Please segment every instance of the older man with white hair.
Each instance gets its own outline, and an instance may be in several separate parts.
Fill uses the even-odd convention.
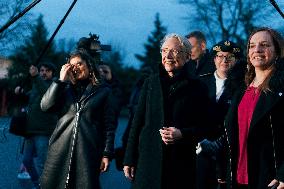
[[[133,181],[133,189],[168,189],[195,188],[195,149],[196,143],[200,137],[205,133],[208,100],[206,88],[197,80],[192,76],[187,73],[186,63],[189,58],[189,54],[191,47],[187,39],[177,34],[169,34],[163,39],[161,47],[161,61],[159,73],[150,76],[144,83],[138,105],[130,132],[126,152],[124,164],[124,172],[126,177]]]

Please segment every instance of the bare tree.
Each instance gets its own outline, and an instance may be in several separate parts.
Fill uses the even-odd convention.
[[[186,5],[188,8],[188,16],[187,18],[190,22],[190,27],[198,29],[203,31],[211,42],[215,43],[220,40],[225,39],[230,39],[235,41],[240,44],[244,45],[250,32],[257,26],[271,26],[274,21],[275,24],[275,19],[281,20],[281,18],[270,4],[268,0],[201,0],[179,0],[179,3]]]
[[[1,55],[6,54],[12,49],[19,45],[20,45],[20,43],[24,41],[25,37],[28,35],[32,24],[31,13],[26,13],[24,16],[19,19],[2,33],[0,33],[0,53]],[[31,0],[12,0],[14,1],[6,0],[1,0],[0,3],[0,28],[4,25],[12,18],[20,12],[27,6],[30,1]]]

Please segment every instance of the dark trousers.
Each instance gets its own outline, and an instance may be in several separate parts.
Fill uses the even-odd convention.
[[[241,184],[237,184],[237,188],[235,189],[248,189],[248,185]]]
[[[206,154],[201,153],[197,155],[196,162],[196,179],[197,189],[217,189],[216,167],[216,161],[211,157]]]

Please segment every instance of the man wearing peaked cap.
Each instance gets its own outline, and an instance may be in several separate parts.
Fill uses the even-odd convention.
[[[219,154],[219,149],[213,145],[215,140],[220,137],[223,131],[223,123],[231,102],[232,96],[236,87],[235,86],[239,87],[238,83],[243,80],[246,67],[246,63],[242,61],[242,52],[239,46],[233,42],[227,40],[221,41],[214,45],[211,50],[211,60],[217,70],[211,74],[204,75],[200,78],[206,85],[208,89],[208,93],[211,100],[210,109],[210,116],[211,123],[210,125],[211,129],[210,134],[207,135],[205,140],[201,141],[198,146],[196,162],[197,166],[197,189],[206,189],[210,188],[212,189],[217,188],[218,184],[221,188],[225,186],[223,182],[225,176],[222,170],[223,164],[222,154]]]
[[[237,44],[233,42],[228,40],[223,40],[225,41],[221,41],[213,46],[211,52],[212,56],[214,56],[218,53],[216,52],[228,52],[233,53],[236,58],[241,58],[243,54],[241,49],[240,48]]]

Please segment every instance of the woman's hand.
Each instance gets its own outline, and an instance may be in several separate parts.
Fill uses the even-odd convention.
[[[123,170],[126,178],[130,179],[128,180],[133,180],[134,179],[135,171],[135,167],[131,166],[124,166]]]
[[[108,169],[110,163],[109,158],[105,157],[102,158],[102,159],[100,168],[101,172],[106,172]]]
[[[73,83],[71,84],[75,84],[75,80],[76,81],[72,73],[72,65],[68,63],[66,64],[64,64],[61,69],[60,71],[60,75],[59,80],[63,82],[65,82],[69,80]]]
[[[163,128],[159,130],[163,141],[166,145],[171,144],[173,144],[178,140],[182,138],[182,134],[180,130],[174,127],[163,127]]]
[[[281,182],[277,181],[279,180],[273,179],[275,180],[272,180],[270,184],[267,186],[270,187],[274,189],[284,189],[284,182],[279,181]],[[276,187],[274,188],[272,187],[276,185],[277,185],[278,185],[277,188]]]

